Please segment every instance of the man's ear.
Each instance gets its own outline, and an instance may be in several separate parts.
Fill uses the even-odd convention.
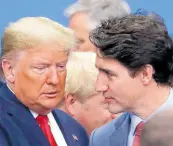
[[[2,67],[4,74],[5,78],[8,82],[13,83],[15,82],[15,77],[13,65],[11,60],[3,59],[1,64],[2,66]]]
[[[148,64],[143,67],[142,68],[140,71],[141,79],[141,80],[144,85],[149,85],[153,80],[153,75],[155,72],[154,68],[150,65]]]
[[[74,95],[70,94],[69,94],[65,96],[65,105],[68,113],[72,116],[76,115],[75,114],[75,107],[76,97]]]

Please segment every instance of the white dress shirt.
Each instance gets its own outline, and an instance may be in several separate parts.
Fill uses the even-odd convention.
[[[52,113],[51,112],[47,115],[48,117],[49,123],[51,131],[56,142],[58,146],[67,146],[67,144],[61,131]],[[38,115],[38,114],[30,110],[32,114],[34,117],[35,119]]]

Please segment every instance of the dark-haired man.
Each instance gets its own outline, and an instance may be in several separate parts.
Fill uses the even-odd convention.
[[[173,75],[173,43],[162,20],[158,15],[152,13],[148,14],[144,13],[139,13],[137,14],[132,14],[122,18],[113,18],[108,21],[104,22],[90,34],[90,39],[98,48],[98,55],[96,61],[96,66],[99,70],[99,74],[96,85],[96,90],[102,92],[109,106],[109,111],[116,114],[116,113],[125,112],[121,117],[102,127],[94,131],[91,136],[90,146],[139,146],[140,138],[140,132],[145,121],[152,115],[166,108],[173,106],[173,91],[171,87]]]

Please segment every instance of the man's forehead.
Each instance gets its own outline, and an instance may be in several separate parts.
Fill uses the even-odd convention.
[[[105,59],[101,56],[100,58],[99,54],[97,54],[96,61],[96,62],[95,64],[97,68],[104,68],[105,66]]]
[[[45,54],[46,55],[48,53],[58,54],[62,54],[63,51],[63,53],[67,53],[69,52],[66,46],[63,41],[62,42],[58,43],[60,42],[47,43],[34,46],[24,50],[24,52],[28,54],[28,55],[33,54],[41,54],[39,55],[43,54],[41,55]]]
[[[71,22],[77,24],[76,22],[79,21],[83,22],[88,20],[88,14],[86,12],[82,12],[80,11],[78,12],[77,12],[70,17],[70,22],[69,20],[70,23],[68,24],[71,24]]]
[[[76,31],[80,31],[89,33],[88,17],[89,16],[85,13],[77,13],[75,14],[70,18],[69,25],[70,28]]]
[[[68,52],[64,51],[57,50],[53,51],[50,49],[48,52],[44,50],[38,49],[39,50],[35,49],[37,50],[32,49],[34,50],[29,50],[20,52],[18,56],[23,60],[30,60],[34,62],[34,61],[38,61],[47,62],[51,60],[51,61],[62,62],[68,60]]]
[[[97,54],[96,61],[96,67],[102,69],[106,69],[113,65],[116,65],[117,64],[117,60],[114,59],[110,57],[105,56],[101,54]]]

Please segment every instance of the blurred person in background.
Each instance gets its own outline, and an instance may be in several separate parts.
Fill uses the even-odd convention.
[[[95,89],[95,85],[97,78],[98,74],[98,70],[95,66],[95,64],[96,54],[92,52],[72,52],[69,57],[69,59],[67,65],[67,73],[66,82],[65,95],[65,99],[62,103],[60,108],[66,112],[79,122],[86,130],[89,136],[93,130],[101,126],[114,118],[115,115],[112,115],[107,109],[107,104],[104,103],[104,98],[101,92],[96,92]]]
[[[126,112],[117,119],[93,131],[90,140],[90,146],[139,146],[140,142],[140,133],[145,121],[150,118],[150,116],[169,107],[173,107],[173,89],[170,87],[173,82],[173,41],[169,35],[163,20],[159,15],[142,10],[138,10],[137,13],[128,15],[122,18],[112,18],[104,22],[90,33],[90,40],[98,49],[96,61],[96,66],[99,70],[99,74],[96,83],[96,91],[102,92],[106,102],[108,103],[108,108],[111,113],[115,113]]]
[[[130,13],[130,8],[126,1],[122,0],[77,0],[74,4],[71,5],[65,10],[65,14],[68,18],[69,16],[69,27],[74,30],[76,37],[78,41],[78,47],[75,49],[78,51],[90,51],[94,52],[96,51],[96,47],[90,42],[89,37],[89,32],[95,28],[104,20],[108,20],[109,18],[122,17]]]
[[[88,146],[88,136],[83,127],[66,113],[56,109],[57,106],[64,97],[65,82],[66,74],[66,65],[69,53],[71,48],[75,47],[76,43],[74,33],[69,29],[50,19],[42,17],[25,17],[13,23],[10,23],[8,27],[6,27],[2,38],[2,47],[1,66],[4,74],[3,74],[6,84],[0,88],[0,145],[3,146],[75,146],[79,145],[84,146]]]
[[[140,146],[173,146],[173,129],[172,131],[173,123],[173,109],[171,108],[170,108],[155,115],[145,123],[141,133],[141,142]]]

